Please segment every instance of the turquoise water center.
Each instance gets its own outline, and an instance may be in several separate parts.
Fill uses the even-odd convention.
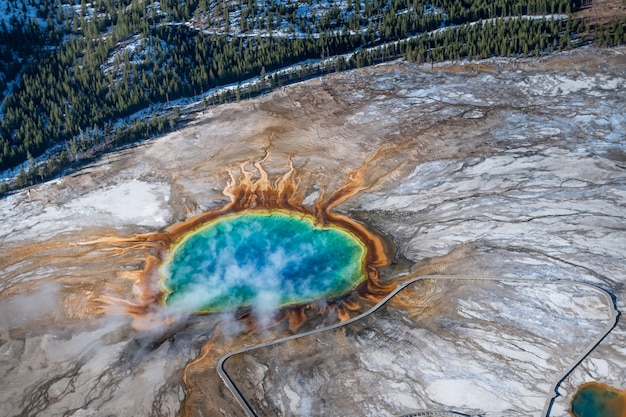
[[[161,268],[162,286],[167,293],[165,302],[168,306],[188,311],[203,312],[232,311],[240,308],[247,307],[268,311],[291,305],[300,304],[316,300],[336,298],[350,291],[366,278],[365,263],[366,246],[347,230],[329,225],[317,225],[313,217],[301,213],[282,210],[265,210],[231,214],[213,220],[182,238],[172,249],[169,257]]]

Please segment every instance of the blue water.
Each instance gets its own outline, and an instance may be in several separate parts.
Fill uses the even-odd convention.
[[[350,291],[366,278],[364,264],[365,246],[351,234],[343,229],[316,226],[312,217],[300,213],[278,210],[245,212],[226,216],[213,221],[186,236],[174,248],[170,257],[161,269],[162,285],[167,290],[166,304],[177,309],[201,312],[232,311],[242,307],[248,307],[268,311],[292,304],[298,304],[310,301],[335,298]]]
[[[581,386],[573,398],[571,408],[572,412],[575,417],[622,417],[626,416],[626,403],[624,398],[624,394],[605,384],[593,383],[589,383]]]

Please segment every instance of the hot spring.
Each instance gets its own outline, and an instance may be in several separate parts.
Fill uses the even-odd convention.
[[[266,311],[321,300],[333,300],[351,291],[367,278],[365,260],[367,249],[358,238],[347,230],[331,224],[319,225],[313,216],[299,212],[286,210],[254,210],[225,215],[210,221],[182,237],[172,246],[168,257],[160,268],[161,285],[165,293],[165,305],[185,311],[202,312],[232,311],[248,307]]]
[[[626,417],[626,390],[619,390],[606,384],[594,382],[588,382],[580,386],[572,401],[571,408],[571,414],[575,417]]]

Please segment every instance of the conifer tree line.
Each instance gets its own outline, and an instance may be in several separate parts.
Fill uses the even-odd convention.
[[[18,179],[18,185],[45,179],[82,157],[120,144],[150,137],[174,128],[179,114],[152,112],[125,124],[118,121],[156,104],[167,109],[170,101],[202,94],[213,88],[262,76],[263,83],[210,96],[205,105],[247,97],[288,82],[332,70],[348,69],[402,56],[411,61],[424,62],[466,58],[473,59],[495,56],[535,56],[579,45],[586,41],[589,28],[582,22],[567,17],[533,19],[522,16],[568,15],[584,6],[580,0],[349,0],[345,3],[310,0],[163,0],[159,2],[147,0],[71,0],[21,0],[30,7],[37,8],[39,23],[23,21],[0,26],[0,89],[3,93],[0,124],[0,171],[37,157],[55,145],[59,150],[43,166],[29,166]],[[611,26],[597,31],[600,44],[608,46],[624,42],[624,21],[617,21]],[[317,64],[265,78],[265,73],[310,59]],[[355,52],[351,58],[333,61],[333,67],[320,63],[325,58]]]

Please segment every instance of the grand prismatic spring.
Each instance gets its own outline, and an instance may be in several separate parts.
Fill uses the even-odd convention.
[[[221,209],[205,213],[173,226],[163,232],[124,238],[105,238],[93,243],[112,245],[116,253],[136,250],[145,251],[147,262],[138,279],[141,285],[136,301],[118,300],[112,297],[104,301],[111,306],[121,306],[135,318],[168,321],[178,312],[192,313],[237,312],[240,317],[249,317],[251,313],[274,313],[283,308],[277,319],[288,318],[291,329],[299,327],[305,319],[304,310],[315,306],[318,311],[334,311],[342,321],[350,316],[348,311],[355,308],[354,297],[377,301],[393,289],[395,285],[380,285],[378,278],[378,267],[388,264],[388,255],[391,245],[359,223],[344,215],[332,213],[332,207],[364,189],[367,166],[349,174],[347,184],[325,197],[321,196],[312,208],[303,204],[301,186],[293,167],[276,180],[270,180],[260,162],[255,162],[255,171],[247,169],[245,163],[229,171],[230,180],[223,191],[231,201]]]
[[[394,246],[382,236],[347,216],[331,211],[335,206],[364,190],[375,180],[366,177],[370,162],[385,152],[378,152],[359,169],[349,172],[345,184],[332,192],[322,192],[310,206],[303,203],[305,191],[312,184],[298,177],[294,167],[271,179],[260,162],[246,162],[227,170],[230,179],[222,192],[230,199],[221,209],[203,213],[171,226],[164,231],[127,237],[111,236],[84,243],[117,258],[145,259],[142,270],[129,271],[123,276],[133,283],[133,298],[107,295],[98,299],[105,311],[132,316],[134,329],[156,337],[148,346],[158,347],[169,337],[183,337],[191,316],[215,313],[208,321],[216,323],[214,329],[206,335],[198,357],[185,366],[182,377],[187,393],[182,404],[182,415],[194,415],[193,409],[206,407],[206,373],[220,356],[233,349],[263,339],[263,329],[284,325],[284,331],[295,332],[308,320],[312,326],[325,321],[347,320],[366,306],[381,300],[395,288],[395,283],[381,283],[378,269],[388,265]]]

